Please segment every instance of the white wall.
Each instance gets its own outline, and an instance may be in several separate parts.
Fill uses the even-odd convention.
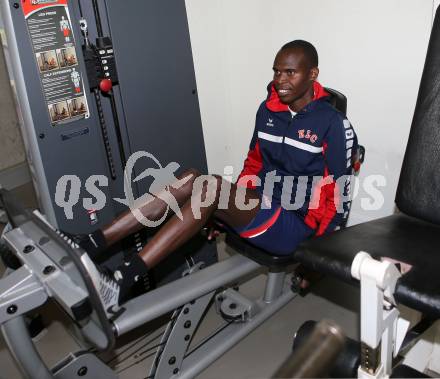
[[[320,83],[339,90],[348,96],[348,116],[356,130],[360,141],[367,149],[366,161],[362,168],[361,183],[366,175],[375,174],[385,175],[387,185],[382,190],[385,200],[384,207],[375,211],[361,210],[360,197],[368,197],[363,190],[353,204],[351,224],[391,214],[394,209],[394,196],[413,113],[433,17],[433,0],[372,0],[368,1],[340,0],[327,1],[319,0],[300,1],[296,0],[186,0],[189,23],[209,167],[211,172],[221,173],[225,165],[233,164],[236,174],[240,171],[248,146],[254,125],[255,111],[266,95],[265,88],[271,79],[273,58],[282,44],[294,39],[305,39],[316,45],[320,58]]]

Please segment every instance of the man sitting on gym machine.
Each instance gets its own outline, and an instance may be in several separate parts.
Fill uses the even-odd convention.
[[[221,176],[211,175],[198,190],[193,186],[200,174],[194,170],[186,171],[177,178],[186,183],[177,188],[169,187],[181,210],[182,219],[173,214],[139,253],[134,255],[110,275],[97,269],[94,281],[103,298],[105,309],[123,303],[135,279],[145,273],[199,232],[211,217],[215,217],[253,244],[273,254],[283,255],[292,253],[300,242],[314,234],[320,235],[333,230],[341,223],[348,213],[348,197],[352,167],[352,157],[357,147],[357,138],[348,120],[327,101],[328,92],[316,81],[319,73],[317,50],[307,41],[295,40],[284,45],[276,55],[273,67],[273,80],[268,87],[268,97],[259,107],[256,118],[256,124],[249,152],[238,180],[235,184],[225,181]],[[65,235],[83,248],[93,260],[112,245],[143,227],[131,211],[127,211],[107,226],[88,235]],[[148,220],[160,220],[168,209],[165,202],[158,196],[153,200],[139,207],[140,212]],[[207,196],[213,197],[211,204],[206,206],[200,205],[197,218],[193,211],[196,201],[203,203]],[[220,206],[222,188],[230,188],[229,198]],[[244,199],[245,204],[254,206],[239,207],[236,198]],[[287,197],[282,185],[292,188]],[[293,211],[291,200],[296,206]]]

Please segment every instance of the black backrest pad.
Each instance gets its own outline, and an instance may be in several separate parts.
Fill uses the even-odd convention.
[[[412,216],[435,223],[440,224],[440,87],[440,13],[438,8],[437,10],[431,34],[424,68],[408,142],[401,171],[396,197],[396,204],[400,210]]]
[[[326,92],[328,92],[330,96],[329,97],[329,102],[338,110],[345,115],[346,115],[347,109],[347,99],[345,95],[338,91],[327,87],[325,87]]]

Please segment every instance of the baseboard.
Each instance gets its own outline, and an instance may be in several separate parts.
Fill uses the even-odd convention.
[[[15,166],[0,171],[0,186],[8,190],[10,190],[23,185],[31,181],[31,175],[27,163],[23,162]]]

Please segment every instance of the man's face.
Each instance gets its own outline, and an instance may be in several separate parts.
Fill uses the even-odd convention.
[[[282,103],[293,106],[295,102],[304,98],[311,94],[313,96],[312,90],[313,82],[317,77],[318,69],[316,68],[311,68],[301,49],[286,49],[279,51],[275,59],[273,69],[274,73],[273,80],[274,86]]]

